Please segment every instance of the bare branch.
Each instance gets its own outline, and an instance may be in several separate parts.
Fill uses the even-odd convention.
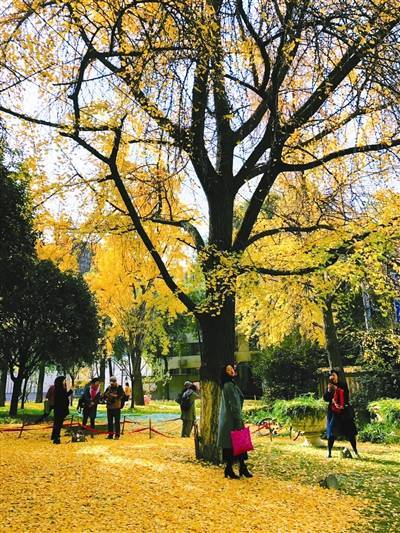
[[[195,243],[196,247],[198,251],[204,248],[205,244],[203,239],[200,233],[193,223],[188,220],[172,220],[166,219],[159,217],[154,216],[148,218],[149,221],[160,224],[168,225],[181,228],[191,235]]]
[[[272,236],[284,233],[291,233],[297,235],[304,233],[312,233],[319,230],[333,230],[336,228],[334,226],[326,224],[314,224],[316,225],[303,227],[297,226],[289,226],[269,229],[261,232],[250,237],[247,242],[245,246],[246,247],[263,238]]]
[[[10,115],[25,121],[39,125],[43,125],[60,130],[62,130],[65,136],[71,136],[73,133],[66,133],[71,131],[72,125],[62,124],[35,118],[26,114],[15,111],[0,105],[0,112]],[[103,132],[112,131],[112,128],[109,126],[103,125],[105,126],[81,126],[78,131],[87,132]]]
[[[349,155],[360,153],[366,153],[388,149],[395,147],[400,145],[400,139],[392,139],[394,140],[384,142],[360,146],[356,146],[336,151],[310,162],[302,164],[291,164],[282,162],[283,171],[303,171],[316,168],[332,160]]]

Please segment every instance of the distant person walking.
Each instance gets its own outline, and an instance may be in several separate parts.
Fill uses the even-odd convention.
[[[114,376],[110,376],[110,384],[103,394],[103,398],[106,402],[107,409],[108,431],[107,439],[120,439],[120,420],[122,404],[124,393],[122,386],[117,383],[117,378]]]
[[[130,387],[128,382],[125,382],[124,393],[124,403],[128,402],[131,399],[132,395],[132,388]]]
[[[185,388],[181,396],[180,400],[180,404],[182,424],[182,428],[181,437],[190,437],[192,429],[196,419],[195,402],[196,398],[200,398],[197,392],[196,384],[195,386],[192,382],[187,381],[184,385]]]
[[[345,379],[340,377],[337,371],[331,369],[327,389],[323,397],[328,404],[327,417],[327,428],[328,448],[327,457],[332,458],[332,449],[336,438],[340,435],[345,436],[350,443],[356,458],[360,457],[358,453],[356,439],[357,431],[354,419],[354,414],[349,402],[349,391],[347,383]]]
[[[49,387],[49,388],[46,394],[44,404],[44,410],[43,415],[38,418],[35,423],[37,424],[42,422],[48,418],[49,418],[50,414],[54,407],[54,384]]]
[[[64,420],[69,413],[69,395],[67,391],[67,387],[66,380],[65,376],[58,376],[54,382],[54,416],[53,427],[52,431],[51,438],[54,444],[60,444],[60,434],[61,430]]]
[[[253,477],[245,462],[248,457],[246,453],[236,456],[233,455],[231,436],[230,432],[234,430],[242,429],[244,426],[242,415],[242,409],[244,397],[241,391],[235,382],[236,371],[233,362],[222,367],[220,376],[221,398],[218,432],[218,446],[222,447],[223,457],[223,461],[227,464],[224,471],[225,477],[232,479],[240,479],[233,469],[233,465],[235,461],[239,461],[239,475],[244,476],[249,478]]]
[[[93,378],[88,385],[86,385],[83,392],[81,397],[82,409],[83,409],[82,416],[82,425],[86,427],[88,419],[90,419],[90,428],[95,430],[95,421],[97,414],[97,407],[100,401],[101,397],[100,382],[99,378]],[[93,433],[90,434],[93,436]]]

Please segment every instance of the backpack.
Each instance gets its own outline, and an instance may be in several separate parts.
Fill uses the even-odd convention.
[[[181,405],[182,397],[183,393],[181,392],[180,392],[177,397],[176,400],[176,402],[180,405]]]
[[[54,409],[55,397],[55,389],[54,385],[51,385],[48,390],[46,396],[47,401],[48,399],[48,404],[50,411],[53,407]]]
[[[182,411],[188,411],[191,407],[192,403],[191,399],[191,395],[184,395],[186,396],[182,396],[180,404]]]
[[[124,393],[122,397],[121,398],[121,410],[125,405],[125,404],[129,399],[129,397]]]
[[[80,397],[78,401],[77,410],[79,411],[83,410],[86,406],[86,402],[84,398],[82,397]]]

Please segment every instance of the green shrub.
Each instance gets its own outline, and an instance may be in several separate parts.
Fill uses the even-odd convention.
[[[383,419],[383,423],[392,424],[395,426],[400,427],[400,399],[381,399],[376,401],[370,402],[368,405],[368,409],[372,414],[379,413]]]
[[[306,394],[290,400],[278,400],[274,402],[273,410],[272,411],[273,417],[283,424],[290,424],[295,420],[307,418],[319,419],[325,415],[326,411],[326,403],[321,399],[315,399],[312,394]]]
[[[244,410],[243,415],[245,422],[255,424],[259,424],[263,420],[267,418],[274,418],[272,411],[272,409],[267,406],[262,406],[262,407],[245,411]]]
[[[316,374],[316,370],[325,363],[324,352],[314,343],[302,337],[297,330],[289,335],[278,345],[268,347],[259,354],[253,365],[253,374],[261,380],[264,394],[264,398],[267,402],[279,399],[287,400],[308,392],[318,392],[318,380]]]
[[[358,435],[358,439],[363,442],[379,443],[388,444],[394,444],[400,442],[400,435],[396,431],[395,425],[381,422],[373,422],[366,425],[359,431]]]

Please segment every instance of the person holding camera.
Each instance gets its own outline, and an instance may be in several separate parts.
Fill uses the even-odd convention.
[[[349,400],[349,391],[347,383],[344,377],[340,378],[339,371],[331,370],[328,382],[328,386],[323,398],[328,403],[327,420],[327,427],[326,431],[328,440],[328,448],[327,457],[332,458],[332,449],[336,438],[341,435],[345,436],[351,445],[356,458],[360,458],[358,453],[356,439],[357,431],[354,420],[354,414],[353,409],[350,405]]]
[[[107,439],[120,439],[120,420],[122,404],[124,396],[124,391],[121,385],[118,385],[116,376],[110,376],[110,384],[103,394],[103,400],[105,400],[107,409],[108,431]]]
[[[199,396],[197,393],[197,388],[195,384],[191,382],[186,381],[184,385],[185,389],[181,395],[180,402],[181,415],[182,425],[181,437],[185,438],[190,437],[192,429],[195,423],[196,418],[195,401]]]

